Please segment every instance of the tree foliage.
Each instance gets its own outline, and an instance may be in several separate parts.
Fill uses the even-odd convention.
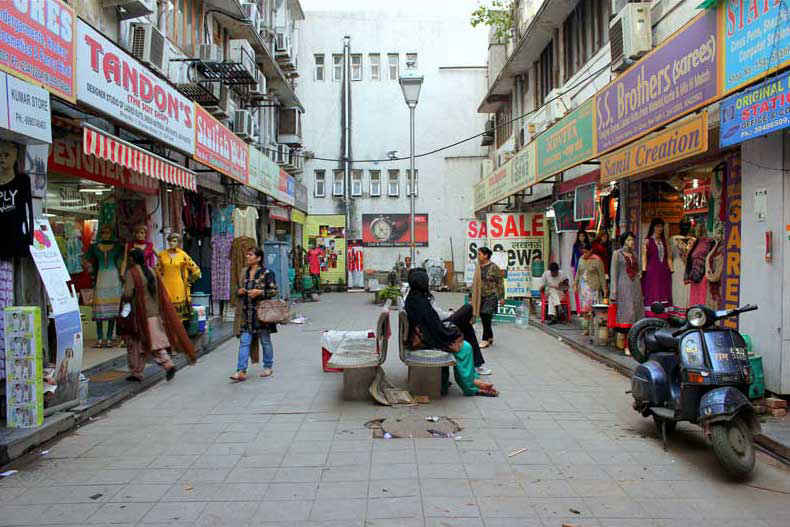
[[[497,40],[504,43],[510,40],[512,24],[513,24],[512,11],[513,0],[490,0],[487,5],[479,4],[477,8],[472,12],[470,20],[472,27],[476,27],[481,24],[490,27],[494,30],[494,34]]]

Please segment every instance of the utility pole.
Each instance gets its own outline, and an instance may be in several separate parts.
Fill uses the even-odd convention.
[[[350,79],[351,68],[350,59],[350,36],[346,35],[344,39],[343,51],[344,55],[343,80],[344,133],[344,191],[345,213],[345,232],[346,248],[351,237],[351,154],[350,91],[351,84]],[[348,288],[349,282],[348,262],[346,262],[346,285]]]

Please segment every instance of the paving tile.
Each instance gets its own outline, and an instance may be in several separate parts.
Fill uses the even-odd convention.
[[[142,519],[145,514],[154,506],[154,503],[108,503],[103,505],[92,515],[87,519],[87,523],[136,523]]]
[[[41,524],[62,523],[73,523],[77,524],[86,522],[103,505],[95,503],[69,503],[67,504],[55,504],[46,509],[37,519]]]
[[[370,480],[369,485],[368,496],[372,498],[414,497],[420,496],[420,485],[417,479],[387,479],[385,480]]]
[[[355,481],[367,480],[370,476],[370,467],[367,465],[354,465],[350,466],[337,466],[322,468],[320,477],[322,482],[332,482]]]
[[[201,514],[194,524],[199,527],[232,526],[242,525],[252,520],[258,507],[258,502],[214,502],[207,503]]]
[[[452,497],[467,498],[471,499],[473,495],[470,483],[464,479],[433,479],[427,478],[420,480],[420,484],[421,492],[423,497]]]
[[[465,518],[476,518],[480,517],[480,510],[474,498],[442,497],[423,497],[423,507],[425,517]]]
[[[314,502],[310,500],[274,501],[263,500],[259,505],[254,515],[254,522],[275,522],[304,521],[308,519]]]
[[[267,500],[315,500],[317,496],[318,482],[308,483],[280,483],[274,482],[269,484],[264,497]]]
[[[277,470],[273,480],[274,481],[285,483],[305,483],[316,482],[320,480],[323,473],[324,473],[324,469],[312,467],[285,467]]]
[[[367,498],[369,482],[365,480],[364,481],[332,482],[323,481],[318,483],[317,498],[321,500],[334,499],[361,498]]]
[[[466,470],[462,464],[421,464],[418,466],[419,476],[422,479],[451,479],[466,478]]]
[[[495,517],[530,518],[536,518],[537,516],[529,499],[525,497],[506,497],[499,496],[495,497],[482,497],[478,499],[481,514],[484,518]]]
[[[649,517],[647,511],[636,501],[629,497],[597,497],[593,498],[585,498],[585,503],[594,516],[599,518],[603,517],[612,518],[645,518]]]
[[[167,493],[171,486],[170,484],[153,484],[133,483],[125,486],[116,493],[110,501],[119,502],[155,502],[161,499]]]
[[[196,502],[164,502],[154,505],[152,509],[143,517],[142,524],[156,523],[174,524],[195,522],[200,516],[206,506],[206,503]]]
[[[17,525],[39,525],[42,517],[52,505],[3,505],[0,511],[0,525],[6,526]]]
[[[227,478],[231,471],[229,468],[190,468],[184,472],[179,481],[184,482],[222,482]]]
[[[186,468],[147,468],[139,473],[133,480],[134,483],[173,483],[179,480],[187,470]]]
[[[366,511],[366,500],[360,499],[347,499],[345,500],[316,500],[310,513],[310,519],[314,521],[345,520],[354,520],[363,519]]]
[[[421,499],[415,495],[410,497],[373,498],[368,500],[366,518],[370,520],[373,519],[396,518],[422,518],[422,510]]]

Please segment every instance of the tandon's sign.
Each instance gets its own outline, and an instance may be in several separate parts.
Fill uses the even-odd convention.
[[[105,113],[114,118],[190,155],[195,153],[194,104],[164,80],[157,77],[147,68],[83,21],[77,20],[77,99]]]

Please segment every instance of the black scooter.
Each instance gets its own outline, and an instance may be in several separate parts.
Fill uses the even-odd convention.
[[[705,306],[695,306],[688,309],[685,318],[672,318],[665,320],[650,317],[642,319],[631,328],[628,335],[629,347],[633,357],[640,363],[632,377],[633,408],[646,417],[653,416],[658,431],[666,445],[667,437],[675,428],[677,422],[687,421],[700,425],[724,469],[734,476],[743,478],[752,472],[755,462],[753,434],[760,432],[760,425],[747,395],[751,379],[751,372],[744,339],[737,331],[714,326],[717,321],[758,309],[754,304],[735,309],[716,312]],[[664,313],[664,305],[657,303],[650,308],[652,312],[659,315]]]

